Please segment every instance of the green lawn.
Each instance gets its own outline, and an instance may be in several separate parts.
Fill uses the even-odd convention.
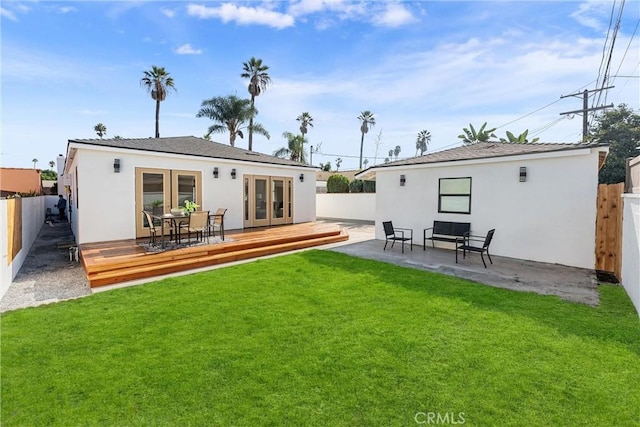
[[[3,426],[54,425],[269,425],[368,426],[417,425],[430,419],[476,425],[631,425],[640,423],[640,321],[622,287],[601,285],[601,306],[596,308],[564,302],[557,298],[502,290],[428,272],[413,270],[325,251],[309,251],[98,294],[82,299],[2,314],[1,371],[2,388],[1,421]]]

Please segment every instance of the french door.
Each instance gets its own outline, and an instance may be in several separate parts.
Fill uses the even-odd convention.
[[[169,212],[172,207],[183,206],[185,200],[193,201],[198,204],[202,205],[201,171],[189,171],[162,169],[136,168],[135,181],[136,189],[135,193],[136,201],[135,205],[136,223],[136,238],[149,237],[148,225],[141,211],[145,210],[155,215],[159,215]]]
[[[293,223],[293,183],[292,178],[284,177],[249,175],[244,175],[243,179],[244,203],[244,227],[255,227],[286,224]]]

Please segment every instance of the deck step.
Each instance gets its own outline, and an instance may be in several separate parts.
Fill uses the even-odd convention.
[[[112,262],[104,263],[86,268],[89,283],[92,288],[120,283],[133,280],[142,279],[211,266],[270,255],[348,240],[348,233],[344,230],[337,229],[317,232],[301,235],[282,235],[267,239],[248,239],[241,242],[234,242],[188,248],[151,254],[144,254],[126,259],[115,258]]]

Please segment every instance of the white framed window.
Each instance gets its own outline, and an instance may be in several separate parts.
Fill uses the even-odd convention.
[[[458,178],[439,178],[438,209],[438,213],[453,213],[470,214],[471,210],[471,177],[462,177]]]

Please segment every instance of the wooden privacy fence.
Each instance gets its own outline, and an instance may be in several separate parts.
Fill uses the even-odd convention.
[[[598,188],[596,230],[596,261],[595,270],[600,272],[613,274],[619,283],[621,276],[622,244],[622,219],[623,207],[622,194],[624,191],[624,183],[617,184],[600,184]]]

